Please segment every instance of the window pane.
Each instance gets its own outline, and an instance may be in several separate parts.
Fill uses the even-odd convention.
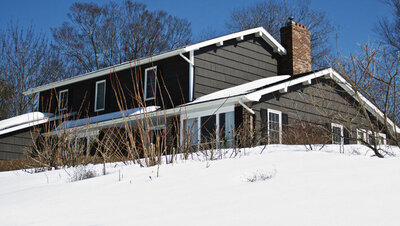
[[[184,121],[184,126],[185,130],[184,137],[184,142],[190,142],[191,146],[197,145],[198,141],[198,120],[195,118],[191,118],[193,119],[185,120]]]
[[[334,144],[341,144],[341,128],[339,127],[333,126],[332,129],[333,136],[332,139]]]
[[[269,117],[268,126],[269,143],[272,144],[279,144],[280,142],[280,130],[279,119],[280,115],[272,112],[269,112]]]
[[[60,94],[59,98],[60,104],[59,106],[60,110],[67,109],[68,103],[68,91],[61,91]]]
[[[102,83],[97,83],[97,93],[96,106],[96,110],[104,109],[105,102],[104,104],[105,98],[105,82],[100,82]]]
[[[215,140],[216,138],[215,134],[216,130],[216,115],[211,115],[213,116],[207,116],[201,117],[201,143],[208,143]]]
[[[155,94],[156,84],[156,67],[155,69],[147,70],[146,73],[147,77],[146,78],[146,99],[153,98],[154,98]]]
[[[226,113],[225,114],[225,138],[227,139],[228,143],[228,147],[231,147],[233,143],[234,135],[234,131],[235,127],[234,122],[234,112],[228,112]]]

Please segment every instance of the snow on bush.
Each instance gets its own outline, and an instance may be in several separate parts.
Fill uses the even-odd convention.
[[[250,182],[265,181],[271,179],[276,176],[277,171],[276,168],[267,168],[263,169],[260,169],[254,170],[244,174],[243,178],[245,182]]]
[[[70,181],[73,182],[87,179],[92,178],[97,176],[97,174],[95,170],[87,167],[85,166],[77,166],[79,167],[75,167],[72,175],[71,176]]]

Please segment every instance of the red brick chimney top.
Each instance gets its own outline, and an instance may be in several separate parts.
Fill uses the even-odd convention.
[[[287,55],[281,57],[279,61],[279,65],[278,70],[279,74],[285,74],[294,75],[312,71],[311,70],[311,39],[310,32],[308,31],[306,26],[299,23],[293,21],[293,17],[290,17],[288,22],[286,26],[280,29],[281,35],[281,43],[283,47],[287,50]]]

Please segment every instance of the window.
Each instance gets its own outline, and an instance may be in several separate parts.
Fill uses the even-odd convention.
[[[106,86],[106,80],[104,80],[96,82],[95,97],[95,112],[101,111],[105,109],[105,104]]]
[[[211,143],[211,142],[216,140],[216,119],[216,115],[212,115],[210,116],[205,116],[201,117],[201,143]]]
[[[155,66],[156,67],[147,68],[145,71],[145,82],[144,86],[145,100],[146,101],[155,99],[156,89],[156,83],[157,67]]]
[[[368,141],[367,139],[368,144],[373,145],[375,145],[375,140],[377,145],[382,145],[386,144],[386,134],[382,133],[375,132],[369,131],[368,132],[368,137],[367,135]]]
[[[366,130],[362,129],[357,129],[357,144],[364,144],[362,143],[367,142],[367,134]]]
[[[222,148],[232,147],[234,140],[234,136],[235,124],[234,110],[233,106],[224,108],[217,111],[217,113],[215,109],[199,112],[194,113],[187,115],[182,115],[181,119],[182,127],[181,140],[181,144],[184,145],[183,142],[189,145],[189,141],[191,146],[197,146],[201,144],[214,144]]]
[[[335,144],[344,144],[344,136],[343,125],[334,123],[331,123],[332,133],[332,143]]]
[[[218,127],[219,125],[219,131],[217,135],[218,136],[218,140],[220,140],[222,149],[223,148],[231,147],[233,146],[234,136],[234,131],[235,127],[234,122],[234,112],[225,112],[227,113],[223,113],[219,114],[219,122]]]
[[[280,144],[282,139],[282,120],[281,115],[283,114],[279,111],[268,109],[267,113],[268,127],[268,143],[271,144]]]
[[[68,89],[64,90],[61,90],[59,93],[59,109],[60,111],[65,110],[67,110],[68,104]]]
[[[183,121],[184,125],[185,131],[184,135],[185,141],[190,141],[191,146],[197,145],[198,143],[198,120],[197,118],[193,118],[191,119],[187,119]]]

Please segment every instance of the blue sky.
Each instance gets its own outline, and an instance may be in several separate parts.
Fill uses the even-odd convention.
[[[324,1],[311,0],[312,8],[325,11],[328,17],[340,29],[333,35],[332,44],[336,49],[336,43],[335,39],[336,33],[338,38],[338,48],[345,54],[357,50],[358,43],[363,43],[375,40],[377,37],[373,30],[374,25],[379,17],[389,15],[390,11],[378,0],[346,0]],[[188,19],[192,25],[193,35],[196,37],[209,28],[211,28],[219,33],[226,33],[225,23],[233,9],[252,5],[260,0],[198,0],[194,1],[188,0],[137,0],[140,2],[147,4],[150,9],[163,9],[171,14],[179,17]],[[48,33],[50,27],[58,27],[62,22],[67,20],[66,15],[70,5],[74,1],[68,0],[1,0],[0,17],[0,25],[5,26],[11,19],[22,24],[34,24],[36,28]],[[94,2],[102,3],[108,2],[108,0],[98,0]],[[80,2],[93,2],[89,0],[84,0]]]

